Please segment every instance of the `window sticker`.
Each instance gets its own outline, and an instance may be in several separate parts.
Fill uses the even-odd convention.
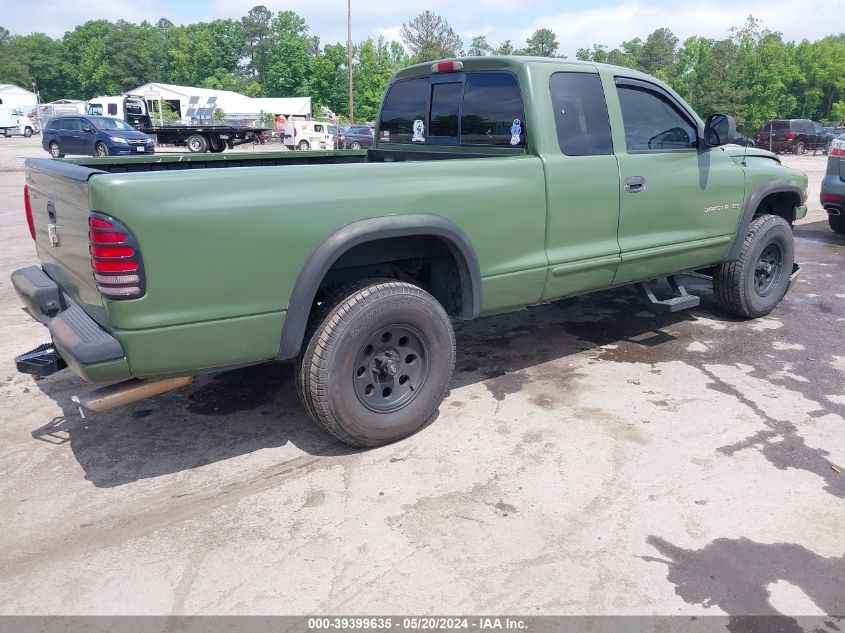
[[[520,139],[522,132],[521,121],[518,119],[514,119],[513,123],[510,129],[511,137],[510,144],[514,146],[520,144]]]
[[[416,119],[413,124],[413,136],[411,140],[413,142],[425,142],[424,134],[425,132],[424,121],[420,119]]]
[[[380,133],[380,140],[383,141],[389,141],[390,139],[390,134],[389,130],[381,130]]]

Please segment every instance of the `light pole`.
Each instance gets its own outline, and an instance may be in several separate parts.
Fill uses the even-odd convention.
[[[347,24],[348,28],[347,51],[348,77],[348,98],[349,120],[350,124],[352,124],[354,120],[353,87],[352,51],[351,18],[351,0],[347,0],[348,8],[348,17]]]

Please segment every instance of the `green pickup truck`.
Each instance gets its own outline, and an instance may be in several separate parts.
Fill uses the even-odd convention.
[[[674,275],[694,270],[712,277],[715,297],[726,311],[745,318],[761,317],[777,306],[797,274],[791,225],[806,214],[807,178],[769,152],[727,144],[736,131],[732,117],[714,114],[704,123],[673,90],[653,77],[619,67],[539,58],[485,56],[422,64],[400,70],[388,84],[372,146],[369,151],[285,152],[26,161],[25,208],[40,264],[14,272],[11,279],[27,310],[49,328],[51,342],[16,358],[19,370],[42,376],[68,366],[87,381],[114,383],[76,398],[82,409],[102,411],[186,384],[195,375],[271,361],[296,359],[297,387],[305,408],[323,428],[348,444],[373,447],[414,433],[433,415],[448,390],[455,357],[454,319],[467,319],[626,284],[639,284],[654,306],[671,311],[698,304]],[[667,277],[675,295],[661,300],[650,282]]]

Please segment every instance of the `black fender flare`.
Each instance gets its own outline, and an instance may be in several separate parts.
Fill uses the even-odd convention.
[[[443,239],[448,245],[459,266],[462,289],[461,318],[473,318],[481,312],[481,274],[477,257],[469,239],[463,230],[449,219],[433,214],[409,214],[378,217],[356,221],[344,226],[325,237],[309,256],[298,276],[289,299],[278,357],[279,361],[295,357],[301,349],[313,302],[322,280],[337,260],[351,248],[370,241],[397,237],[418,236],[431,236]]]
[[[803,199],[803,190],[793,182],[784,180],[779,180],[763,184],[754,191],[747,201],[737,229],[736,234],[726,257],[724,261],[734,261],[738,259],[746,236],[755,213],[761,201],[770,194],[786,192],[796,194],[800,204]]]

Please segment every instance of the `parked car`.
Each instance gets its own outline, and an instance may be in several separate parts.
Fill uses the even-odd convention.
[[[833,140],[828,152],[828,162],[825,176],[823,177],[820,196],[822,206],[827,211],[830,228],[839,233],[845,233],[845,134],[842,134]]]
[[[5,105],[0,105],[0,131],[4,136],[9,137],[16,135],[21,135],[28,138],[39,131],[38,123],[25,114],[23,110],[17,107]]]
[[[714,114],[703,121],[670,86],[644,73],[600,64],[519,57],[492,56],[419,64],[400,69],[388,84],[372,149],[367,152],[268,152],[214,157],[187,155],[103,161],[27,159],[24,204],[28,227],[41,263],[12,273],[12,283],[28,311],[47,327],[52,341],[16,359],[19,371],[45,376],[67,365],[87,381],[116,383],[74,398],[81,407],[101,412],[188,384],[193,376],[239,366],[295,359],[295,382],[304,407],[323,429],[352,446],[375,446],[403,439],[431,420],[449,388],[457,351],[452,319],[469,319],[633,283],[653,311],[672,312],[697,306],[700,298],[687,292],[679,273],[696,270],[712,279],[715,300],[725,312],[750,320],[774,311],[798,275],[791,224],[806,216],[807,175],[783,165],[771,152],[732,145],[736,123],[730,115]],[[658,295],[650,280],[666,276],[672,296]]]
[[[733,142],[735,144],[747,147],[756,147],[755,141],[749,137],[745,136],[741,134],[737,133],[734,137]]]
[[[146,154],[155,154],[154,139],[124,121],[115,118],[96,116],[60,116],[49,120],[42,134],[42,146],[54,158],[60,158],[67,154],[91,155],[100,157],[107,156]]]
[[[816,152],[824,149],[828,141],[821,125],[808,119],[790,119],[786,120],[772,120],[765,122],[756,136],[756,146],[777,153],[787,153],[804,154],[810,151]]]
[[[372,147],[374,138],[374,132],[373,128],[366,126],[356,126],[351,128],[340,136],[341,145],[343,149],[355,149],[353,150],[367,149]]]

